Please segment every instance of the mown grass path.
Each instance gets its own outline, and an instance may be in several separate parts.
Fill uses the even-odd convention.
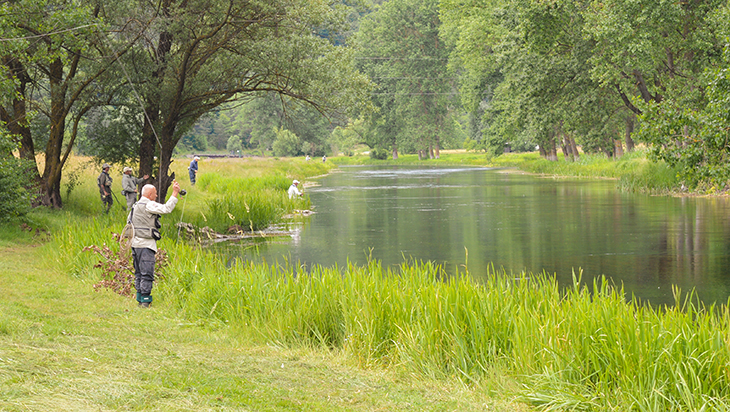
[[[0,411],[114,411],[118,410],[181,411],[231,410],[242,411],[418,411],[527,410],[495,394],[489,395],[489,388],[466,388],[454,382],[433,382],[384,370],[365,370],[352,365],[336,354],[314,350],[282,348],[240,341],[232,327],[225,325],[190,324],[162,305],[144,311],[136,307],[136,302],[105,291],[94,291],[92,284],[71,277],[54,268],[55,262],[44,261],[47,245],[0,247]]]

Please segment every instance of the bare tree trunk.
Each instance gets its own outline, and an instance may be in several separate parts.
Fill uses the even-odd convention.
[[[26,97],[26,87],[31,81],[24,66],[14,57],[6,56],[3,60],[5,65],[9,68],[10,72],[9,76],[17,81],[16,96],[20,96],[12,99],[12,112],[7,111],[4,106],[0,106],[0,118],[5,124],[11,134],[18,137],[19,149],[20,158],[36,162],[34,144],[27,116]],[[34,175],[34,180],[39,182],[40,176],[36,167]]]
[[[631,136],[633,132],[634,128],[635,114],[631,114],[626,117],[625,141],[626,147],[626,152],[631,152],[635,149],[635,144]]]
[[[440,159],[440,141],[439,136],[436,136],[435,149],[435,154],[434,154],[436,159]]]
[[[547,160],[552,161],[557,161],[557,149],[556,145],[555,132],[551,131],[549,134],[547,142],[546,141],[547,146],[545,150],[547,154]]]
[[[165,145],[166,139],[163,139],[163,146],[160,152],[160,166],[158,179],[156,183],[158,194],[158,202],[165,203],[167,191],[170,186],[175,179],[175,172],[168,176],[169,168],[172,162],[172,155],[174,146]]]
[[[569,134],[565,136],[568,140],[570,144],[571,151],[573,152],[573,156],[574,160],[579,160],[580,156],[574,137]]]
[[[154,126],[157,122],[159,114],[158,106],[149,103],[145,108],[146,115],[144,121],[139,152],[139,174],[144,175],[157,176],[158,170],[155,170],[155,163],[154,159],[157,151],[158,146]]]
[[[565,135],[562,135],[560,139],[561,144],[560,145],[562,151],[564,156],[564,160],[572,162],[574,160],[572,156],[572,152],[569,148],[568,146],[569,144]]]
[[[614,142],[614,159],[618,159],[623,156],[624,151],[623,150],[623,145],[621,140],[619,139],[615,139]]]
[[[434,156],[433,145],[431,144],[429,144],[428,151],[429,155],[429,159],[433,159],[435,158]]]
[[[62,207],[62,200],[60,194],[60,183],[62,166],[61,159],[61,155],[63,140],[65,133],[65,122],[67,113],[65,107],[66,91],[66,87],[63,83],[64,68],[62,60],[58,58],[49,65],[50,93],[51,100],[50,127],[49,140],[46,147],[44,172],[41,181],[41,197],[40,201],[44,205],[56,208]]]
[[[552,161],[556,161],[558,160],[557,155],[557,148],[555,142],[556,141],[553,141],[551,146],[549,155],[548,160]]]
[[[392,149],[392,156],[393,160],[397,160],[399,156],[398,155],[397,145],[394,143],[393,142]]]

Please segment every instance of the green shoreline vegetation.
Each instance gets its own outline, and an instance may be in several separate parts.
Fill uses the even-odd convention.
[[[626,298],[624,291],[604,279],[590,285],[582,284],[578,273],[573,287],[563,291],[548,274],[523,273],[515,278],[493,269],[485,282],[474,283],[466,273],[455,274],[429,262],[404,262],[397,271],[372,260],[367,266],[315,267],[308,271],[294,264],[270,266],[241,261],[229,262],[197,245],[178,240],[174,222],[213,223],[220,229],[229,224],[260,228],[291,210],[310,207],[308,199],[289,201],[284,192],[293,177],[307,183],[338,165],[371,163],[361,157],[337,157],[325,163],[291,159],[202,159],[198,186],[190,187],[173,214],[163,217],[164,239],[158,244],[170,258],[154,290],[153,309],[138,310],[132,299],[95,286],[102,277],[99,254],[81,250],[88,245],[107,246],[112,253],[119,249],[112,236],[123,228],[125,213],[117,206],[105,217],[93,182],[98,172],[88,166],[65,199],[63,211],[33,210],[21,223],[3,224],[0,239],[0,290],[0,410],[454,410],[730,410],[730,315],[727,305],[707,307],[678,292],[676,306],[656,308]],[[640,152],[615,162],[586,158],[572,165],[556,161],[551,172],[529,153],[491,158],[475,153],[444,153],[440,160],[420,163],[520,168],[533,173],[616,178],[623,190],[669,191],[673,171],[647,162]],[[398,164],[417,164],[404,155]],[[181,160],[177,176],[185,176]]]

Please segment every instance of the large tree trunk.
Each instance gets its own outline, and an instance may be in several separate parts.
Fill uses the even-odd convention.
[[[434,155],[435,159],[440,159],[440,139],[438,135],[436,137],[434,152],[435,152]]]
[[[145,107],[145,115],[139,152],[139,175],[157,176],[158,170],[155,170],[155,157],[158,146],[154,128],[159,116],[159,110],[156,105],[152,104]]]
[[[578,150],[577,145],[574,138],[571,134],[567,134],[566,137],[570,145],[570,148],[573,154],[573,156],[574,160],[575,160],[579,159],[580,155],[580,154]]]
[[[558,160],[557,155],[557,146],[555,136],[551,136],[548,147],[549,148],[548,159],[548,160],[552,161],[556,161]]]
[[[58,208],[62,207],[62,200],[60,194],[60,184],[62,168],[61,154],[63,141],[65,133],[65,124],[67,112],[65,107],[66,93],[66,87],[63,82],[64,68],[61,59],[57,59],[49,65],[50,92],[51,98],[50,130],[49,139],[46,147],[44,171],[42,176],[41,183],[42,196],[40,200],[43,205]]]
[[[626,147],[626,152],[631,152],[635,149],[635,144],[631,136],[633,132],[634,128],[634,123],[635,115],[631,114],[626,117],[625,141]]]
[[[563,153],[565,161],[570,161],[570,162],[574,161],[572,154],[572,150],[570,149],[568,140],[566,135],[561,135],[559,139],[560,143],[560,147]]]
[[[397,160],[399,158],[397,146],[395,143],[392,146],[392,156],[393,160]]]
[[[623,145],[621,140],[619,139],[615,139],[614,142],[614,159],[618,159],[623,156],[624,151],[623,150]]]
[[[27,117],[27,111],[25,98],[26,92],[26,87],[31,81],[24,66],[14,57],[6,56],[3,60],[5,65],[10,69],[10,74],[18,83],[16,90],[16,97],[12,101],[12,112],[8,112],[4,107],[0,106],[0,119],[5,123],[8,130],[12,135],[17,136],[17,141],[19,144],[19,152],[20,158],[36,162],[34,145],[32,135]],[[41,180],[36,167],[34,175],[36,181]]]

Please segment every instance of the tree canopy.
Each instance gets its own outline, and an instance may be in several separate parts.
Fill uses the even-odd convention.
[[[136,0],[18,0],[0,3],[0,72],[0,120],[13,145],[1,150],[32,162],[44,155],[32,174],[34,203],[61,207],[60,182],[65,161],[74,148],[107,163],[138,164],[138,173],[153,175],[163,197],[173,177],[168,171],[176,149],[199,150],[232,148],[320,156],[336,148],[350,153],[355,144],[368,144],[376,154],[418,153],[421,158],[438,157],[442,147],[464,144],[497,155],[506,150],[539,150],[545,158],[556,160],[559,149],[570,160],[583,151],[617,157],[634,147],[634,138],[650,147],[654,156],[680,168],[686,186],[727,185],[730,175],[725,166],[725,71],[730,64],[722,54],[728,39],[728,5],[720,0],[671,1],[627,0],[396,0],[348,2],[340,0],[164,0],[152,3]]]

